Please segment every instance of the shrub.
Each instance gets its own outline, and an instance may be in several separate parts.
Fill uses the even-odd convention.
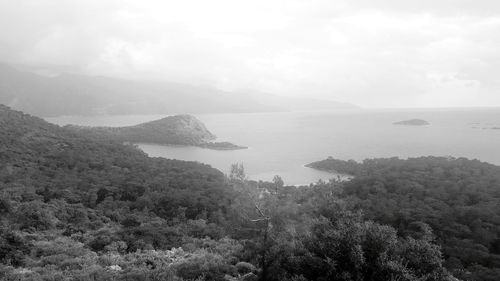
[[[246,262],[239,262],[235,265],[238,272],[238,273],[243,274],[251,273],[256,271],[256,267],[250,263]]]

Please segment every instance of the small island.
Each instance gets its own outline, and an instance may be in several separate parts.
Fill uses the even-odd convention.
[[[102,138],[109,138],[123,142],[138,143],[148,143],[164,145],[180,145],[195,146],[209,149],[220,150],[229,150],[246,149],[247,147],[235,145],[229,142],[213,142],[217,137],[209,131],[202,122],[193,116],[189,115],[176,115],[132,126],[118,127],[94,127],[70,125],[65,126],[66,128],[77,132],[96,136]]]
[[[405,120],[397,122],[394,122],[393,125],[397,125],[414,126],[426,126],[431,124],[428,121],[420,119],[408,119],[410,120]]]
[[[483,124],[483,123],[476,122],[475,123],[471,123],[467,124],[471,126],[469,127],[473,129],[492,130],[500,130],[500,125],[496,124],[488,123]]]

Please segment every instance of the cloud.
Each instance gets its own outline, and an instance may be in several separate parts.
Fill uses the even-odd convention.
[[[0,26],[9,27],[0,29],[0,60],[17,64],[60,65],[86,73],[144,79],[162,79],[191,83],[207,83],[226,89],[252,89],[284,95],[309,96],[353,102],[366,106],[431,106],[500,105],[500,97],[495,94],[500,88],[500,83],[496,74],[500,69],[500,1],[433,0],[409,1],[392,0],[326,1],[271,0],[239,1],[233,0],[195,1],[130,1],[22,0],[14,1],[0,0]]]

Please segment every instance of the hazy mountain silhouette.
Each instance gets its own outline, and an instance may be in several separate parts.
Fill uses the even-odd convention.
[[[0,64],[0,102],[16,109],[40,116],[79,115],[112,114],[169,114],[192,113],[225,113],[250,112],[300,110],[320,110],[342,108],[352,108],[352,105],[328,101],[286,98],[263,94],[238,94],[224,91],[208,86],[197,86],[177,83],[163,82],[139,81],[97,76],[91,76],[72,74],[63,74],[53,77],[49,77],[19,70],[6,64]]]

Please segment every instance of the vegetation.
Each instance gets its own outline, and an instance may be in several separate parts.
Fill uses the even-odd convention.
[[[367,218],[395,227],[400,236],[410,235],[424,223],[432,228],[437,241],[441,246],[446,260],[445,265],[454,275],[465,280],[500,280],[500,167],[475,160],[469,160],[462,158],[438,157],[421,157],[404,160],[396,158],[382,159],[369,159],[362,162],[336,160],[332,158],[309,164],[313,168],[351,174],[354,178],[344,184],[339,195],[355,210],[362,210]]]
[[[338,198],[336,191],[344,185],[336,181],[297,188],[284,185],[278,176],[271,182],[248,181],[242,165],[234,165],[231,174],[227,177],[215,169],[199,163],[150,158],[133,146],[123,144],[103,135],[87,135],[46,123],[42,120],[0,106],[0,275],[0,280],[251,280],[339,280],[350,281],[373,280],[404,280],[413,281],[454,280],[443,266],[440,247],[434,243],[432,230],[423,222],[405,235],[397,235],[397,229],[367,219],[359,212],[350,208],[350,202]]]
[[[93,127],[69,125],[66,128],[81,134],[88,135],[93,135],[100,138],[112,139],[123,142],[142,143],[152,143],[170,145],[185,145],[198,146],[211,149],[224,150],[244,149],[245,147],[238,146],[228,142],[209,142],[217,138],[205,126],[202,122],[193,116],[189,115],[176,115],[132,126],[120,127]]]

